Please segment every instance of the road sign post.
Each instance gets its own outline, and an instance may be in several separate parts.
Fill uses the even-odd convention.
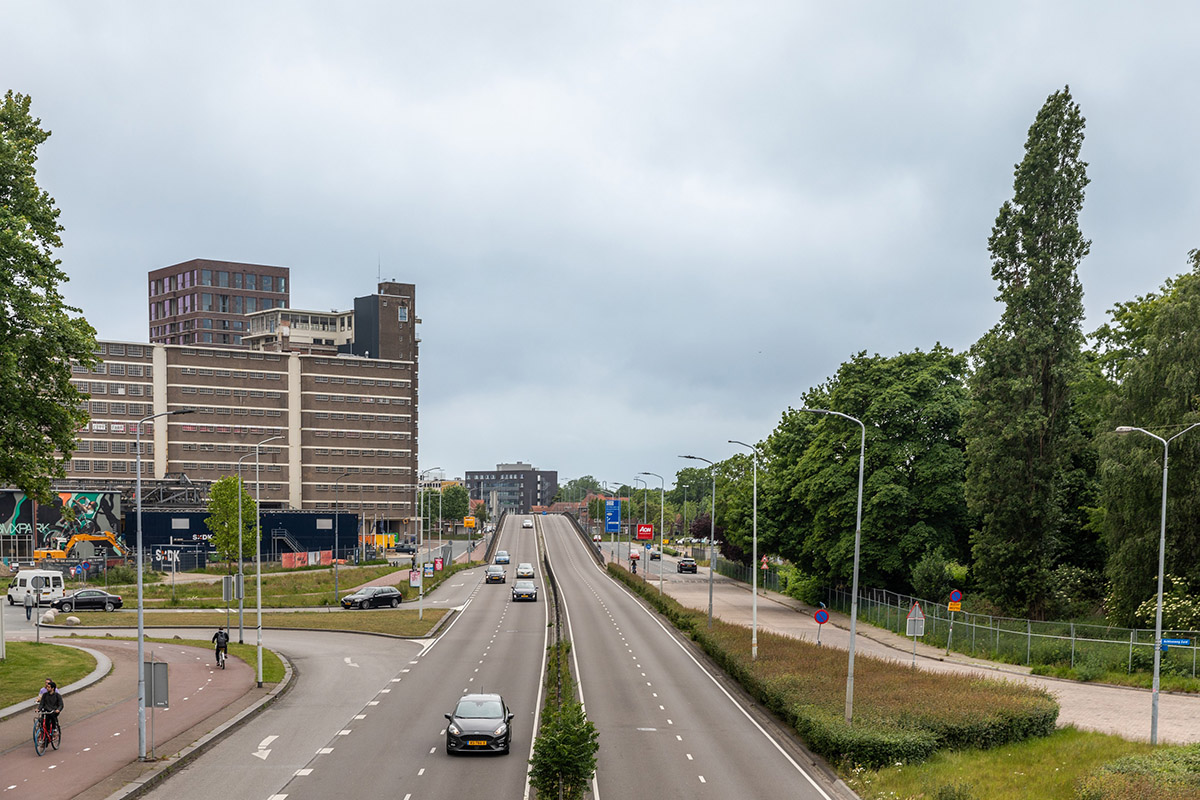
[[[946,650],[946,656],[950,652],[953,633],[954,613],[961,610],[962,592],[956,589],[950,593],[948,605],[949,617],[949,626]]]
[[[820,646],[821,627],[829,621],[829,613],[823,607],[815,612],[814,619],[818,625],[817,645]]]
[[[919,603],[914,601],[907,617],[907,635],[913,637],[913,650],[912,665],[915,669],[916,645],[916,637],[924,635],[925,621],[925,617]]]

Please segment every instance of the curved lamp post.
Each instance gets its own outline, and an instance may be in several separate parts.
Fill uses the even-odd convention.
[[[334,482],[335,543],[333,557],[333,575],[335,580],[334,601],[335,607],[338,603],[339,588],[338,579],[338,561],[339,539],[338,487],[340,480],[350,476],[351,473],[347,472],[337,477]]]
[[[1163,595],[1165,560],[1165,534],[1167,503],[1168,457],[1169,443],[1183,434],[1200,425],[1200,423],[1194,423],[1188,427],[1171,437],[1166,439],[1139,427],[1123,426],[1116,428],[1116,433],[1140,432],[1162,443],[1163,454],[1161,505],[1157,592],[1152,692],[1151,745],[1157,744],[1162,626]]]
[[[423,546],[425,542],[424,537],[425,528],[426,528],[424,515],[426,511],[425,507],[426,495],[425,489],[422,486],[422,482],[428,473],[442,469],[440,467],[435,467],[420,471],[417,482],[419,495],[419,512],[420,526],[419,545]]]
[[[144,622],[142,508],[141,461],[142,449],[140,445],[143,424],[158,417],[196,413],[193,407],[163,412],[144,417],[138,421],[136,432],[136,462],[137,538],[137,657],[138,681],[137,685],[138,703],[138,761],[146,761],[145,669],[144,664]]]
[[[665,481],[662,476],[652,472],[643,472],[639,474],[656,477],[660,480],[660,527],[659,531],[660,573],[660,579],[659,583],[660,595],[663,593],[664,569],[664,524],[665,502]]]
[[[261,561],[262,540],[261,531],[261,496],[260,463],[259,453],[262,445],[268,442],[284,438],[284,435],[274,435],[255,444],[256,510],[256,527],[257,531],[256,564],[257,622],[256,644],[257,662],[257,686],[261,689],[263,682],[262,627]]]
[[[680,455],[681,458],[704,461],[710,465],[710,473],[712,477],[712,504],[710,510],[709,564],[709,591],[708,626],[711,630],[713,614],[713,575],[715,568],[715,557],[714,553],[715,539],[715,463],[705,458],[692,455]]]
[[[752,660],[756,660],[758,647],[757,632],[757,587],[758,562],[757,551],[757,470],[758,450],[755,446],[736,440],[727,440],[731,443],[740,445],[751,450],[753,454],[753,515],[752,562],[751,566],[752,576]]]
[[[800,411],[837,416],[854,422],[860,425],[861,431],[855,539],[852,582],[852,594],[850,628],[848,668],[845,711],[845,719],[848,725],[852,723],[855,644],[858,598],[857,594],[860,550],[862,510],[864,459],[865,455],[865,424],[855,417],[839,412],[823,409],[800,408]]]
[[[238,578],[239,630],[239,644],[244,644],[244,576],[243,521],[242,500],[243,484],[241,474],[241,462],[255,453],[248,453],[238,459],[238,547],[239,561]]]

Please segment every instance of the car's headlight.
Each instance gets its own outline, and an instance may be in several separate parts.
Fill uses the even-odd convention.
[[[461,730],[458,726],[452,723],[448,725],[448,732],[453,735],[457,736],[461,734]]]
[[[502,736],[507,730],[507,723],[501,723],[493,732],[493,736]]]

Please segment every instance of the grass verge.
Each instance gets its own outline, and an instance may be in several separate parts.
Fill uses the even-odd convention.
[[[0,662],[0,709],[8,706],[35,697],[47,678],[54,680],[61,688],[90,674],[96,666],[96,660],[92,655],[73,648],[50,643],[18,642],[7,642],[6,647],[6,659]]]
[[[1150,744],[1131,742],[1112,735],[1081,731],[1067,726],[1047,736],[985,750],[966,750],[937,753],[923,763],[884,767],[876,770],[855,768],[843,777],[863,800],[893,800],[897,798],[941,798],[961,800],[1077,800],[1081,797],[1175,798],[1176,795],[1143,794],[1129,795],[1080,795],[1080,786],[1107,763],[1123,756],[1143,756],[1151,752]]]

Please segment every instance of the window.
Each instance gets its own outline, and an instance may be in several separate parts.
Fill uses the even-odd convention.
[[[274,292],[272,276],[263,275],[261,281],[262,287],[262,291],[267,292]],[[268,308],[271,306],[266,306],[264,307]]]
[[[212,270],[202,269],[200,272],[200,285],[207,286],[212,286]]]
[[[75,471],[84,472],[90,471],[91,463],[89,460],[84,460],[76,459],[73,464],[73,468]]]

